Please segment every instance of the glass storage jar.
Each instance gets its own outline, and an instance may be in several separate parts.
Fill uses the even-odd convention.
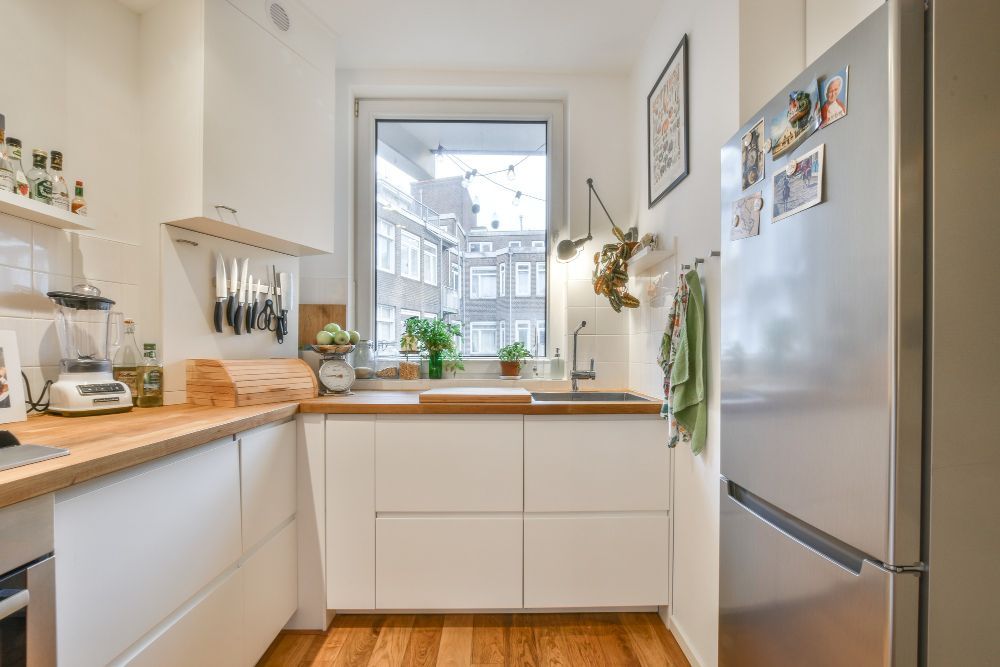
[[[369,340],[363,339],[358,341],[352,354],[350,362],[354,369],[356,378],[360,380],[374,378],[377,365],[377,355],[373,343]]]

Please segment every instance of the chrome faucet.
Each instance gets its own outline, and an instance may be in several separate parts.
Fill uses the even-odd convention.
[[[574,332],[573,337],[573,357],[571,375],[571,387],[574,392],[579,391],[578,382],[579,379],[587,379],[592,380],[596,379],[596,372],[593,367],[595,363],[593,358],[590,359],[590,370],[586,371],[577,371],[577,342],[579,331],[587,325],[585,319]]]

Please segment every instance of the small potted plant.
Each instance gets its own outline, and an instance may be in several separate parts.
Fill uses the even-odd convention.
[[[523,360],[532,356],[530,352],[522,342],[517,341],[501,348],[498,352],[501,369],[500,373],[502,378],[515,378],[520,377],[522,362]]]
[[[464,371],[465,369],[461,354],[456,350],[447,350],[442,353],[443,367],[444,372],[453,378],[456,376],[457,371]]]
[[[428,375],[430,379],[441,379],[443,375],[443,355],[447,352],[457,352],[455,338],[462,335],[460,325],[453,323],[449,323],[439,319],[428,319],[416,317],[412,317],[406,320],[404,334],[402,338],[403,343],[415,340],[422,351],[427,353],[429,358]]]

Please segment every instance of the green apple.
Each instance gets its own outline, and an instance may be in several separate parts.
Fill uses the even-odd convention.
[[[333,344],[335,339],[335,335],[326,330],[322,330],[316,334],[316,343],[319,345],[328,345]]]
[[[353,330],[348,331],[350,338],[350,344],[357,344],[360,339],[360,335],[358,331]]]
[[[345,345],[350,344],[351,340],[350,335],[345,331],[341,330],[332,334],[334,344],[339,345]]]
[[[342,330],[341,326],[336,323],[329,323],[324,327],[324,331],[329,333],[334,334]]]

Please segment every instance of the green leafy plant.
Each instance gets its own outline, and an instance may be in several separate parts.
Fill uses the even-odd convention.
[[[446,350],[442,352],[442,358],[444,366],[444,370],[450,373],[454,373],[458,371],[464,371],[465,369],[463,360],[461,354],[456,350]]]
[[[457,348],[455,338],[462,336],[460,324],[449,323],[439,319],[428,319],[416,317],[412,317],[406,320],[402,339],[410,338],[417,341],[421,351],[429,353],[457,352]],[[405,343],[401,342],[405,348]]]
[[[527,347],[521,341],[517,341],[504,346],[498,351],[498,357],[500,361],[507,362],[519,362],[532,356]]]

